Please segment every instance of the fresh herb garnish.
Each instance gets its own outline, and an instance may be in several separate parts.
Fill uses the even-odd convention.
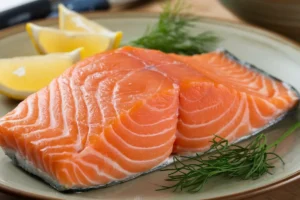
[[[210,149],[203,155],[197,155],[195,158],[186,158],[194,163],[190,163],[182,162],[178,157],[174,157],[175,164],[172,168],[163,169],[163,171],[170,171],[168,178],[166,181],[175,182],[175,184],[168,186],[162,186],[159,190],[173,189],[173,191],[184,191],[192,193],[200,191],[208,180],[213,177],[220,176],[224,176],[230,178],[234,177],[245,180],[250,179],[257,179],[267,173],[270,173],[270,169],[275,167],[271,161],[277,159],[284,163],[281,157],[272,151],[275,147],[291,134],[298,128],[300,128],[300,121],[294,125],[278,139],[274,143],[267,145],[266,137],[263,133],[257,137],[245,147],[234,144],[230,146],[227,140],[216,135],[213,140]],[[213,151],[213,153],[208,153]]]
[[[163,11],[160,15],[159,20],[153,27],[148,28],[144,36],[140,38],[129,43],[128,45],[145,48],[159,50],[168,53],[172,53],[188,55],[199,54],[211,51],[218,45],[219,39],[216,35],[211,32],[204,32],[197,35],[191,35],[190,32],[191,32],[190,28],[194,27],[194,22],[200,18],[198,17],[186,15],[182,15],[182,12],[185,10],[186,6],[184,5],[186,2],[182,0],[178,0],[173,6],[170,1],[164,6]]]

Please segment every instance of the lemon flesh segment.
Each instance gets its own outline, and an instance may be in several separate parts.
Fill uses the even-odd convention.
[[[38,26],[31,23],[28,23],[26,27],[29,34],[34,45],[39,53],[44,54],[58,52],[68,52],[73,50],[77,48],[83,47],[82,54],[82,59],[93,55],[99,53],[112,49],[116,46],[115,41],[118,41],[120,36],[119,33],[110,33],[106,34],[102,33],[92,33],[78,32],[64,31],[52,28]]]
[[[115,35],[115,40],[113,43],[112,48],[118,48],[120,44],[122,37],[122,32],[118,31],[119,32],[114,32],[97,23],[93,21],[88,19],[82,15],[67,8],[62,4],[59,4],[58,9],[59,7],[59,27],[61,30],[70,31],[84,32],[95,33],[101,33],[111,35]]]
[[[41,55],[37,56],[19,57],[3,59],[0,59],[0,93],[12,98],[20,100],[24,99],[31,94],[41,89],[46,86],[55,78],[62,74],[66,69],[70,67],[75,63],[80,60],[80,53],[81,49],[77,49],[73,51],[68,53],[62,53],[50,54],[42,56]]]
[[[89,32],[95,32],[102,33],[100,32],[107,33],[111,33],[112,31],[88,19],[82,15],[67,8],[62,4],[59,4],[58,8],[59,10],[59,28],[62,30],[72,31]]]

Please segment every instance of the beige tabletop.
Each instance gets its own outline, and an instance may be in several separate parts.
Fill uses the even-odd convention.
[[[224,19],[232,21],[241,22],[241,20],[236,17],[228,11],[216,0],[185,0],[188,4],[192,5],[189,11],[190,12],[197,15]],[[300,199],[300,180],[286,185],[268,192],[261,194],[257,196],[245,199],[243,200],[283,200],[281,199],[288,200],[296,200]],[[126,11],[146,11],[160,12],[161,6],[166,0],[141,0],[142,3],[132,6],[128,7]],[[23,200],[27,198],[22,198],[2,193],[0,193],[0,200]],[[114,10],[119,10],[119,8]]]

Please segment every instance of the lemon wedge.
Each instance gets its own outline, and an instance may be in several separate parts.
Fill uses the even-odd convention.
[[[102,33],[100,32],[107,33],[113,32],[105,27],[104,27],[97,23],[93,22],[93,21],[88,19],[82,15],[67,8],[62,4],[58,4],[59,16],[59,27],[61,30],[72,31],[89,32],[93,33],[94,32]]]
[[[68,52],[73,50],[77,48],[83,47],[82,56],[83,58],[115,48],[114,43],[119,34],[115,33],[90,33],[82,32],[66,31],[60,30],[53,28],[39,26],[31,23],[26,23],[26,29],[35,47],[40,54],[43,54],[59,52]]]
[[[116,35],[115,39],[113,42],[112,48],[116,48],[119,47],[122,37],[122,32],[114,32],[99,24],[91,20],[90,20],[82,15],[67,8],[62,4],[58,4],[59,16],[59,27],[61,30],[70,31],[86,32],[93,33],[102,33],[106,35]]]
[[[73,51],[66,53],[55,53],[46,55],[42,55],[22,57],[9,58],[5,59],[0,59],[0,67],[1,71],[0,76],[0,93],[14,99],[21,100],[25,99],[26,97],[35,92],[46,86],[55,78],[62,74],[65,70],[71,66],[76,62],[80,60],[80,51],[83,49],[77,49]]]

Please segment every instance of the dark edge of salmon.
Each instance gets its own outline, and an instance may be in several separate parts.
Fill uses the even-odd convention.
[[[86,188],[75,188],[77,187],[71,188],[66,188],[62,185],[61,185],[54,181],[52,181],[36,174],[32,169],[36,169],[37,168],[32,165],[24,164],[21,163],[26,163],[26,159],[22,159],[22,162],[21,162],[17,159],[16,152],[12,151],[8,149],[3,149],[6,155],[11,159],[13,164],[32,177],[40,181],[42,181],[56,190],[63,193],[72,193],[88,191],[96,189],[106,188],[115,185],[129,181],[148,174],[155,171],[159,170],[173,163],[173,157],[171,156],[159,165],[145,172],[139,173],[121,180],[113,181],[107,184],[88,187]],[[45,173],[47,172],[42,172]]]
[[[227,50],[221,49],[223,50],[219,50],[219,52],[224,53],[225,56],[231,60],[237,63],[246,68],[254,71],[264,75],[270,78],[282,83],[286,86],[290,88],[290,89],[294,91],[298,98],[300,99],[300,92],[296,90],[293,86],[285,81],[282,80],[276,77],[261,69],[250,63],[246,62],[243,61]]]
[[[250,63],[242,61],[233,54],[227,50],[224,49],[217,51],[223,53],[229,59],[241,65],[241,66],[270,78],[282,83],[283,85],[294,92],[298,98],[298,100],[293,107],[273,120],[263,127],[255,131],[248,135],[238,139],[232,143],[237,143],[247,139],[260,133],[266,129],[276,124],[281,121],[287,116],[291,114],[296,112],[298,109],[300,101],[300,94],[298,90],[295,87],[288,83],[276,77],[261,69]]]

